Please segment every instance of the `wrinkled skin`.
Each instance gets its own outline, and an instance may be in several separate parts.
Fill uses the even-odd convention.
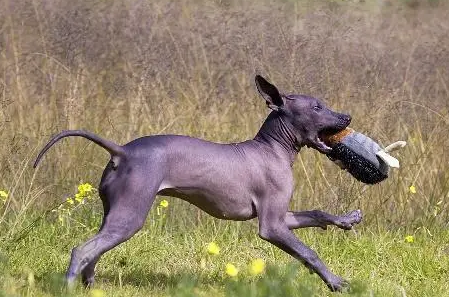
[[[300,147],[304,145],[315,149],[324,154],[328,153],[332,150],[319,138],[319,134],[331,133],[335,133],[347,127],[352,119],[349,115],[340,113],[333,111],[326,107],[324,103],[319,99],[304,95],[284,95],[279,92],[275,86],[269,83],[260,76],[255,80],[259,91],[266,100],[268,106],[279,114],[287,123],[291,124],[291,128],[295,131],[297,145]]]

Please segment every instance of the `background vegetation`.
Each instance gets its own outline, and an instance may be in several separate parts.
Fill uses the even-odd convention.
[[[268,112],[253,84],[254,73],[263,74],[287,93],[306,93],[324,99],[332,108],[350,113],[353,118],[352,127],[371,136],[384,145],[400,139],[408,140],[408,146],[397,155],[402,167],[391,172],[391,177],[379,185],[367,186],[356,181],[317,152],[303,148],[294,167],[297,184],[291,203],[292,209],[320,209],[339,214],[359,207],[364,213],[364,221],[355,232],[302,230],[296,233],[317,251],[335,272],[355,281],[354,295],[369,296],[448,296],[448,258],[449,156],[447,152],[449,120],[449,37],[448,4],[443,1],[408,1],[216,0],[143,1],[133,0],[66,1],[62,0],[0,0],[0,134],[3,144],[0,148],[0,189],[9,195],[0,207],[1,290],[5,296],[55,296],[67,294],[60,287],[60,276],[68,262],[70,250],[96,232],[101,216],[101,205],[95,196],[84,205],[76,206],[62,223],[51,210],[77,191],[77,185],[86,182],[97,185],[109,154],[82,139],[65,140],[49,152],[37,170],[30,166],[38,151],[50,136],[64,129],[86,129],[123,144],[139,136],[151,134],[185,134],[219,142],[233,142],[253,138]],[[231,223],[212,219],[186,203],[168,198],[169,206],[163,214],[151,212],[146,228],[130,241],[106,255],[98,266],[98,286],[109,296],[183,295],[190,296],[217,294],[225,296],[330,295],[316,276],[309,276],[302,266],[288,268],[291,258],[257,238],[257,222]],[[254,280],[243,273],[236,282],[224,276],[224,263],[239,263],[241,269],[254,257],[261,257],[273,266],[269,276]],[[220,257],[208,258],[204,251],[205,243],[215,241],[223,248]],[[404,242],[405,235],[414,235],[414,243]],[[93,294],[79,288],[74,294]]]

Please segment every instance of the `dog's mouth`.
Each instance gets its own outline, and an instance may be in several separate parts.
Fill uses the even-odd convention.
[[[332,145],[330,141],[330,137],[340,132],[348,127],[351,121],[351,116],[339,116],[336,125],[330,126],[325,127],[314,133],[310,133],[307,138],[308,142],[307,146],[311,147],[315,149],[324,154],[329,154],[332,150]]]
[[[306,144],[307,146],[315,149],[324,154],[327,154],[331,152],[332,150],[332,148],[326,144],[326,142],[322,139],[325,139],[324,135],[320,132],[314,135],[310,135],[310,137],[308,137],[308,143]]]
[[[318,148],[325,151],[324,153],[328,153],[333,150],[332,149],[327,143],[326,145],[325,139],[324,141],[325,137],[324,134],[318,133],[315,138],[314,140]],[[329,135],[331,135],[330,133]]]
[[[314,148],[324,154],[329,154],[332,150],[332,148],[330,142],[328,141],[329,137],[338,133],[346,128],[346,126],[344,127],[339,127],[327,128],[323,129],[320,131],[310,139],[309,140],[311,144],[310,146]]]

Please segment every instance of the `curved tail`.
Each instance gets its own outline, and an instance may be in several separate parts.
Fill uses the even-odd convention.
[[[120,146],[108,140],[103,139],[96,135],[90,132],[81,130],[68,130],[60,133],[54,136],[46,145],[41,151],[37,157],[32,168],[36,168],[40,160],[49,148],[58,141],[63,138],[71,136],[78,136],[83,137],[92,141],[105,149],[112,155],[116,155],[121,156],[125,155],[125,150]]]

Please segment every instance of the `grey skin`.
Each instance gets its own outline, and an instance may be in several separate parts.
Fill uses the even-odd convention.
[[[219,219],[242,221],[258,217],[260,237],[278,247],[303,263],[312,271],[318,274],[332,291],[339,291],[349,283],[332,273],[319,258],[316,253],[299,240],[291,230],[296,228],[319,227],[325,229],[330,224],[346,230],[361,222],[362,216],[359,209],[340,216],[332,215],[319,210],[305,211],[288,211],[294,185],[292,165],[301,147],[308,146],[326,154],[330,149],[320,140],[319,135],[342,130],[350,124],[351,116],[329,110],[320,100],[305,95],[285,95],[280,93],[276,87],[257,74],[255,80],[258,91],[266,101],[271,112],[254,138],[240,143],[220,144],[186,136],[174,135],[160,135],[138,138],[122,146],[101,138],[90,132],[77,130],[65,131],[53,137],[36,158],[34,168],[50,147],[60,139],[70,136],[79,136],[89,139],[105,149],[112,155],[103,173],[99,188],[99,192],[104,208],[104,218],[98,233],[86,242],[72,250],[70,265],[66,274],[68,285],[72,287],[76,278],[81,272],[84,285],[89,286],[93,284],[95,266],[101,255],[130,238],[141,229],[157,194],[181,198]]]

